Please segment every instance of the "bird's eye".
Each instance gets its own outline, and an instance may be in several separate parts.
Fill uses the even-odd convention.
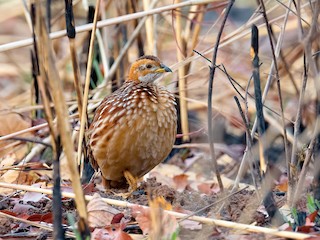
[[[149,69],[152,68],[152,65],[148,64],[146,67]]]

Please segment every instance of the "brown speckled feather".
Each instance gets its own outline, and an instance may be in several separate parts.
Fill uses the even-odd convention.
[[[123,172],[128,169],[134,177],[141,177],[148,172],[163,160],[170,152],[176,136],[176,113],[174,96],[163,87],[159,87],[152,82],[140,82],[128,81],[119,89],[104,99],[96,111],[91,125],[89,130],[90,144],[94,160],[91,165],[100,167],[103,177],[108,180],[115,181],[124,181]]]
[[[96,169],[100,168],[102,175],[105,187],[123,186],[122,183],[128,182],[133,191],[136,186],[136,179],[141,177],[161,162],[171,151],[176,135],[176,121],[177,116],[175,107],[176,103],[173,95],[164,88],[156,85],[154,81],[165,72],[171,72],[171,69],[161,63],[157,57],[153,56],[143,56],[135,61],[132,65],[130,69],[128,78],[122,87],[104,99],[96,111],[88,133],[89,137],[89,143],[92,157],[91,161],[94,168]]]

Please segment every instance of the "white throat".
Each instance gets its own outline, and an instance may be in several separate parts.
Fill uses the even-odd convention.
[[[148,74],[144,75],[146,76],[140,76],[139,79],[141,82],[154,82],[157,78],[161,76],[161,73],[150,73]]]

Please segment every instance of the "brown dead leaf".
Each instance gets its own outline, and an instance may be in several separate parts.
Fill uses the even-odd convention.
[[[217,185],[219,184],[213,183],[200,183],[197,187],[199,191],[199,192],[203,193],[207,195],[215,193],[218,193],[220,190],[219,186]]]
[[[123,231],[120,225],[116,227],[109,227],[105,229],[100,228],[96,228],[92,233],[91,235],[91,239],[96,240],[132,240],[131,236]]]
[[[149,178],[151,178],[155,177],[157,181],[158,182],[162,184],[162,185],[166,185],[173,188],[175,187],[175,185],[172,178],[164,175],[162,173],[155,171],[153,171],[149,173]]]
[[[123,218],[124,218],[124,214],[123,213],[119,213],[115,215],[114,214],[113,220],[112,218],[111,224],[115,224],[120,223]]]
[[[7,172],[0,177],[0,181],[8,183],[14,183],[28,185],[35,183],[35,181],[39,179],[39,177],[38,175],[31,172],[18,171],[14,170],[8,170]]]
[[[116,214],[120,213],[121,212],[112,207],[103,201],[99,194],[95,193],[92,198],[89,202],[87,206],[88,212],[88,219],[90,227],[95,228],[99,228],[104,227],[110,224]]]
[[[112,235],[111,237],[106,229],[96,228],[91,234],[91,239],[94,240],[112,240]]]
[[[0,115],[0,123],[1,121],[0,130],[0,136],[2,136],[16,132],[31,127],[31,121],[27,121],[22,118],[19,114],[15,113],[12,112],[4,115]],[[6,156],[5,155],[10,152],[14,154],[17,159],[21,159],[25,154],[28,151],[27,146],[22,147],[20,146],[5,147],[10,144],[10,141],[2,141],[0,144],[0,157]],[[20,137],[28,137],[32,136],[32,133],[26,133],[24,134],[18,136]],[[2,109],[6,108],[4,103],[0,104],[0,108]]]
[[[126,226],[126,223],[123,221],[122,220],[119,224],[107,227],[106,230],[108,231],[109,235],[113,237],[112,239],[117,240],[132,240],[131,236],[123,231],[123,230]]]
[[[85,184],[82,185],[84,192],[84,194],[91,194],[97,191],[95,188],[95,185],[92,181],[91,183]]]
[[[178,224],[175,218],[167,213],[159,206],[157,202],[149,202],[150,208],[143,208],[145,207],[134,205],[136,206],[131,207],[132,212],[132,216],[135,218],[144,234],[149,234],[150,239],[171,239],[173,233],[178,229]]]
[[[211,193],[211,189],[210,185],[212,184],[202,183],[197,186],[197,187],[199,191],[199,192],[203,193],[207,195]]]
[[[61,172],[60,171],[61,179],[63,180],[70,180],[71,178],[71,173],[69,169],[68,162],[67,158],[66,158],[65,154],[62,154],[60,158],[60,164],[61,168],[60,166]],[[75,152],[74,154],[76,154]]]
[[[181,175],[177,175],[173,177],[173,180],[175,184],[175,189],[179,192],[183,192],[187,186],[188,184],[188,175],[184,174],[179,174]]]
[[[282,175],[282,177],[281,175],[278,183],[275,187],[276,190],[283,192],[287,192],[288,188],[288,180],[287,176]]]
[[[28,217],[26,220],[32,221],[43,222],[49,223],[53,223],[53,216],[52,212],[48,212],[50,213],[42,214],[34,214]]]
[[[151,230],[151,223],[150,210],[141,206],[136,205],[131,207],[132,212],[132,216],[135,218],[144,234],[148,234]]]
[[[0,163],[0,167],[1,169],[3,168],[10,167],[17,161],[16,157],[12,154],[8,154],[2,158]]]

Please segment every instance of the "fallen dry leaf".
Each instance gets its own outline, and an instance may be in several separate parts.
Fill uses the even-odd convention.
[[[104,227],[110,224],[116,214],[120,213],[121,212],[112,207],[103,201],[101,197],[98,193],[95,193],[92,198],[89,202],[87,206],[88,214],[88,220],[90,227],[95,228],[99,228]]]
[[[182,174],[183,174],[183,170],[177,166],[176,165],[168,164],[160,164],[154,168],[150,173],[155,172],[153,171],[160,173],[162,175],[167,176],[171,178],[172,178],[177,175]]]
[[[183,192],[186,188],[188,184],[188,175],[184,174],[179,174],[181,175],[177,175],[173,177],[173,180],[175,184],[175,189],[179,192]]]
[[[18,202],[14,205],[14,206],[12,210],[15,213],[19,215],[20,214],[27,214],[30,209],[36,209],[35,207],[29,204],[22,204]]]
[[[94,240],[111,240],[113,239],[112,236],[111,237],[106,229],[96,228],[91,234],[91,239]]]
[[[112,239],[117,240],[132,240],[131,236],[123,231],[123,230],[126,226],[126,223],[122,220],[119,224],[108,227],[105,229],[108,231],[109,235],[113,237]]]
[[[186,229],[193,230],[201,230],[202,228],[202,224],[198,222],[187,219],[182,221],[178,224],[182,227]]]
[[[128,233],[123,232],[121,228],[117,228],[107,229],[96,228],[92,233],[91,235],[91,239],[96,240],[132,240],[132,239]]]
[[[155,177],[158,183],[161,183],[162,185],[166,185],[173,188],[175,187],[175,185],[172,178],[164,175],[162,173],[155,171],[153,171],[148,174],[149,179],[150,178],[151,178]]]
[[[220,192],[220,188],[219,188],[218,184],[214,183],[200,183],[197,187],[199,192],[209,195],[211,194]]]
[[[171,239],[172,235],[177,231],[178,224],[174,216],[172,216],[167,213],[155,203],[149,202],[150,208],[145,208],[141,206],[136,205],[131,207],[132,212],[132,216],[135,218],[144,234],[148,234],[151,239]]]
[[[22,200],[25,202],[31,201],[33,202],[37,202],[42,199],[45,195],[46,194],[35,192],[26,192],[23,197]],[[36,183],[31,186],[34,187],[40,188],[42,184],[40,183]]]
[[[3,115],[0,115],[0,123],[1,121],[0,130],[0,136],[3,136],[31,127],[31,121],[27,121],[23,119],[20,114],[15,113],[11,112]],[[18,146],[6,148],[10,142],[11,141],[2,141],[0,144],[0,157],[4,157],[7,153],[11,152],[15,155],[17,159],[21,159],[25,154],[28,151],[27,146],[22,147]],[[19,137],[28,137],[32,136],[32,133],[27,133],[19,135]],[[0,109],[4,109],[6,108],[6,104],[5,103],[1,103],[0,105]]]
[[[132,216],[135,218],[144,234],[148,234],[150,232],[151,228],[151,223],[150,210],[137,205],[131,208],[132,212]]]
[[[16,157],[12,154],[8,154],[2,158],[0,162],[0,168],[10,167],[17,161]]]
[[[12,170],[8,170],[0,177],[0,181],[2,182],[11,183],[22,184],[26,185],[30,185],[34,183],[39,179],[39,175],[36,174],[32,172],[28,172]],[[0,191],[2,194],[2,188]],[[4,192],[6,192],[5,189]]]
[[[199,184],[197,187],[199,192],[206,194],[210,194],[211,192],[211,184],[203,183]]]
[[[276,190],[283,192],[287,192],[288,188],[288,177],[283,175],[281,175],[278,183],[275,187]]]
[[[48,212],[50,213],[42,214],[34,214],[29,216],[26,220],[33,221],[44,222],[49,223],[53,223],[53,216],[52,212]]]
[[[64,153],[62,153],[60,159],[60,170],[61,168],[60,173],[62,181],[63,180],[70,180],[71,178],[71,173],[69,169],[68,162],[68,161]],[[76,154],[75,151],[74,154]]]

